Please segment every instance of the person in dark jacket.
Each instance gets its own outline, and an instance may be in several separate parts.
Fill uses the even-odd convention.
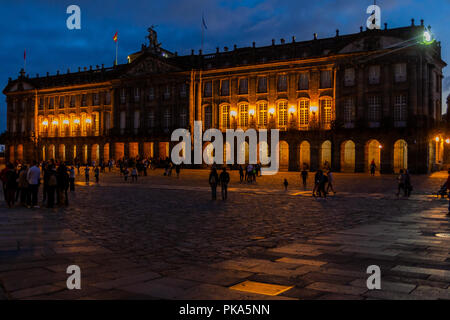
[[[212,169],[209,176],[209,183],[211,187],[212,196],[212,200],[216,200],[216,194],[217,186],[220,180],[216,170],[217,169],[213,168]]]
[[[5,199],[9,208],[15,207],[14,206],[17,187],[17,180],[18,176],[15,169],[13,164],[9,163],[11,164],[8,164],[8,169],[5,173],[6,181],[6,199]]]
[[[229,174],[226,170],[226,167],[223,167],[223,169],[219,177],[221,185],[221,188],[222,200],[226,200],[227,198],[227,193],[228,183],[230,182],[230,178]]]

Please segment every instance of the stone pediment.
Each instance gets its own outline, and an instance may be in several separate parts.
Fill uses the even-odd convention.
[[[13,82],[10,84],[8,84],[4,91],[4,93],[10,93],[20,91],[32,90],[35,89],[35,86],[30,83],[26,81],[20,80]]]
[[[143,75],[165,73],[180,70],[175,66],[167,62],[165,57],[157,57],[152,54],[142,54],[141,56],[128,65],[129,67],[124,76],[130,76]]]

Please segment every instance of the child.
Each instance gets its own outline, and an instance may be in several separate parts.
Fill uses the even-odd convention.
[[[283,182],[285,189],[286,192],[288,187],[288,183],[287,179],[284,179],[284,184]]]

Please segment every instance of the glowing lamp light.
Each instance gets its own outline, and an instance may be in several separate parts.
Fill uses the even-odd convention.
[[[450,139],[446,139],[446,143],[449,144],[450,144]]]
[[[92,120],[89,118],[88,118],[84,121],[88,124],[91,124]]]
[[[74,122],[76,124],[80,124],[80,120],[79,119],[75,119]]]
[[[429,45],[435,42],[435,38],[432,32],[427,28],[425,28],[425,30],[423,34],[422,44],[427,45]]]
[[[269,111],[269,114],[273,115],[275,113],[275,109],[273,108],[271,108],[267,111]]]
[[[254,109],[250,109],[249,112],[249,113],[252,117],[255,113],[255,110]]]
[[[439,142],[440,140],[439,136],[438,138],[437,136],[435,139],[436,142]]]
[[[318,107],[316,106],[311,106],[310,108],[310,112],[315,113],[318,111]]]
[[[58,121],[57,120],[53,120],[52,123],[54,125],[58,125]]]
[[[46,120],[45,119],[42,123],[42,125],[47,126],[48,125],[48,121]]]
[[[295,107],[291,106],[289,109],[289,113],[293,114],[294,112],[295,114]]]
[[[237,114],[238,113],[234,110],[233,109],[230,113],[232,117],[235,117]]]
[[[63,124],[65,125],[69,125],[69,120],[65,119],[64,121],[63,119]]]
[[[379,145],[379,149],[382,149],[384,147],[381,145]]]

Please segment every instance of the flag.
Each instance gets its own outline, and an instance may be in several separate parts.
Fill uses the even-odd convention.
[[[207,30],[207,27],[204,16],[202,13],[202,23],[203,27]]]
[[[117,31],[113,37],[113,39],[116,43],[118,40],[118,33]]]

